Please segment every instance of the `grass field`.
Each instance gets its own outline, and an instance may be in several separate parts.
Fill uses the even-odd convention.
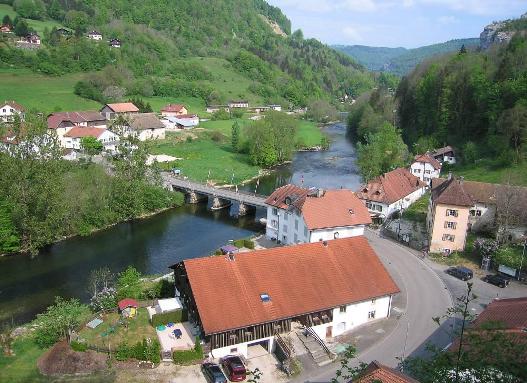
[[[85,110],[96,110],[100,109],[101,105],[94,101],[85,99],[78,96],[73,93],[74,85],[82,76],[82,74],[74,74],[57,77],[44,76],[33,72],[28,69],[0,69],[0,100],[13,100],[19,103],[28,109],[35,109],[43,112]]]
[[[22,337],[15,340],[13,347],[16,356],[7,357],[0,353],[0,382],[3,383],[11,382],[15,383],[22,382],[48,382],[49,380],[39,373],[37,366],[37,360],[46,350],[38,347],[30,337]]]
[[[403,218],[413,221],[425,223],[427,214],[430,196],[430,193],[426,193],[414,203],[407,209],[403,213]]]
[[[482,163],[477,165],[455,166],[451,168],[453,173],[457,176],[463,176],[468,180],[493,183],[504,183],[508,182],[509,178],[511,183],[519,185],[527,186],[527,162],[523,162],[525,163],[513,165],[506,167],[498,168]]]
[[[139,308],[137,317],[128,321],[128,329],[118,324],[120,318],[120,314],[114,313],[106,314],[103,318],[104,322],[96,328],[92,329],[85,327],[80,331],[79,336],[84,339],[89,344],[104,347],[108,347],[108,341],[114,348],[125,340],[130,346],[146,338],[157,339],[157,335],[155,330],[151,325],[148,318],[148,314],[146,308]],[[107,332],[111,325],[115,327],[115,332],[109,334],[103,337],[102,334]]]
[[[51,20],[36,20],[26,19],[28,25],[36,31],[42,37],[45,29],[51,30],[53,27],[57,27],[57,28],[61,26],[61,24],[55,21]],[[5,4],[0,4],[0,20],[7,14],[13,20],[18,14],[13,10],[12,6]]]
[[[183,97],[179,98],[167,97],[161,97],[153,96],[151,97],[137,96],[147,102],[149,102],[155,112],[160,112],[160,109],[170,103],[175,104],[181,104],[185,105],[189,112],[193,114],[203,115],[207,113],[205,113],[205,103],[202,99],[193,97]],[[132,98],[133,96],[129,97]]]
[[[301,143],[302,146],[311,147],[320,145],[321,141],[324,136],[323,132],[318,127],[316,123],[310,121],[300,120],[298,128],[296,138],[297,143]]]

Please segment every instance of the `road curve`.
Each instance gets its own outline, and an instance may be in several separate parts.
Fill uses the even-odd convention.
[[[389,366],[396,367],[399,362],[398,358],[412,354],[415,356],[423,353],[423,345],[429,341],[443,347],[450,342],[449,335],[444,331],[440,330],[432,318],[443,315],[452,304],[451,294],[443,282],[433,270],[406,248],[387,239],[379,238],[376,233],[367,230],[366,235],[371,245],[377,253],[394,279],[399,285],[402,294],[406,295],[406,310],[394,329],[383,338],[358,355],[358,359],[366,363],[376,360]],[[309,382],[329,382],[335,375],[338,364],[335,363],[293,380],[296,382],[300,381]]]

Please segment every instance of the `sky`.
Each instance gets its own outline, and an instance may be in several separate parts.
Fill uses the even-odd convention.
[[[527,11],[527,0],[267,0],[270,4],[280,7],[292,22],[292,30],[301,29],[306,38],[314,37],[327,44],[362,45],[412,48],[446,41],[458,38],[478,37],[484,27],[493,21],[519,17]]]

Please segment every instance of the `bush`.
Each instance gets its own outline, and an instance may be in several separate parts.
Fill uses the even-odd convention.
[[[82,342],[72,341],[70,344],[71,348],[75,351],[80,352],[84,352],[87,350],[87,346],[86,344]]]
[[[212,141],[217,142],[223,142],[225,138],[225,137],[221,132],[217,131],[212,131],[214,132],[211,132],[210,136],[212,140]]]
[[[220,109],[212,114],[212,120],[228,120],[231,118],[230,113],[223,109]]]
[[[171,311],[166,313],[154,314],[152,317],[152,324],[155,328],[160,325],[165,325],[170,322],[175,323],[180,323],[188,320],[188,314],[187,310],[183,309]]]
[[[142,361],[148,361],[152,362],[156,364],[160,362],[160,352],[161,350],[159,342],[156,338],[149,343],[144,337],[141,342],[137,342],[134,346],[130,346],[125,342],[121,343],[117,348],[115,352],[115,358],[119,361],[124,361],[130,359],[134,359]]]
[[[174,351],[172,356],[175,364],[182,365],[186,365],[195,364],[203,359],[203,350],[198,337],[196,339],[194,349],[190,350],[186,350]]]
[[[240,248],[244,247],[244,239],[238,239],[234,241],[233,244],[235,246],[238,248]]]
[[[244,247],[248,248],[249,249],[254,249],[255,247],[255,245],[253,241],[249,239],[244,239],[243,242],[244,243]]]

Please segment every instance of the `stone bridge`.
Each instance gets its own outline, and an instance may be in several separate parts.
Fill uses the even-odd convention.
[[[198,203],[212,198],[211,210],[217,210],[228,207],[237,202],[238,208],[238,215],[244,215],[260,207],[265,208],[266,206],[265,201],[268,196],[259,195],[244,191],[234,191],[229,189],[216,187],[192,181],[165,172],[162,173],[163,183],[166,188],[175,191],[179,191],[185,194],[187,203]]]

